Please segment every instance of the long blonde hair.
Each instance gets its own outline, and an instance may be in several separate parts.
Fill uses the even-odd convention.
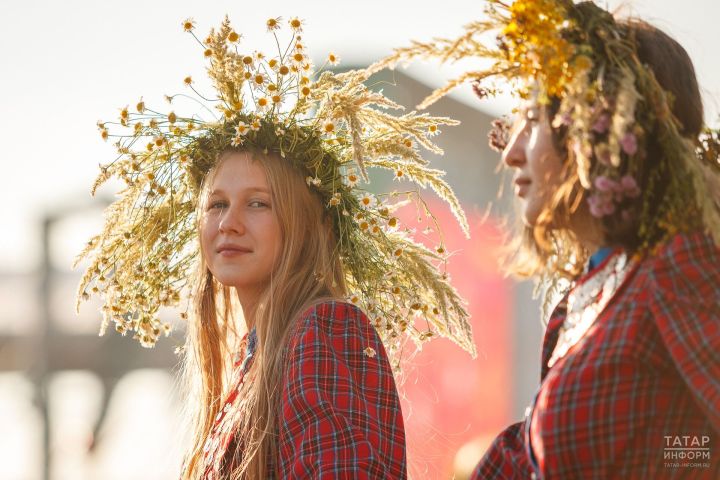
[[[331,221],[318,196],[309,189],[305,182],[305,175],[287,159],[251,151],[253,161],[258,161],[264,168],[271,191],[272,208],[280,224],[282,251],[272,272],[270,282],[259,298],[254,318],[258,345],[242,388],[240,406],[233,417],[232,426],[237,451],[233,452],[233,470],[227,474],[232,479],[269,478],[277,456],[277,422],[282,390],[283,360],[292,327],[302,310],[324,298],[338,298],[346,296],[346,288]],[[200,393],[192,415],[192,446],[185,460],[183,479],[198,479],[204,470],[203,449],[228,388],[233,352],[237,345],[232,290],[214,279],[204,259],[200,258],[194,298],[194,318],[190,321],[184,371],[190,388]],[[219,167],[228,154],[239,150],[229,149],[219,155],[217,163],[205,178],[198,207],[198,220],[204,209],[208,190]]]

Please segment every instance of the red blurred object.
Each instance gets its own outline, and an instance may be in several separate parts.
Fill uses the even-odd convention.
[[[478,356],[475,360],[447,339],[435,339],[424,347],[404,370],[404,382],[401,389],[408,447],[408,464],[411,478],[451,478],[453,474],[453,460],[459,448],[476,438],[496,435],[511,419],[512,392],[511,283],[501,275],[498,264],[502,245],[502,232],[492,220],[481,221],[482,215],[477,211],[469,213],[468,218],[471,230],[471,240],[466,239],[450,211],[441,202],[427,202],[442,227],[446,251],[451,254],[448,269],[453,284],[468,302]],[[419,232],[435,226],[409,206],[397,212],[404,225]],[[437,232],[431,232],[424,243],[433,249],[439,245]]]

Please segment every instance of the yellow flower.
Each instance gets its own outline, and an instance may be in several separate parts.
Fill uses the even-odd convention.
[[[183,23],[183,29],[188,32],[193,30],[195,25],[195,21],[191,18],[187,18]]]
[[[281,95],[276,95],[278,94],[271,96],[272,101],[274,104],[278,104],[282,102],[282,98]]]
[[[430,125],[428,128],[428,133],[431,135],[435,135],[438,133],[438,129],[437,125]]]
[[[574,63],[575,68],[581,72],[586,71],[591,69],[593,64],[591,59],[585,55],[580,55],[575,58]]]
[[[251,130],[256,131],[257,131],[260,129],[261,125],[259,120],[255,119],[256,120],[253,120],[250,126]]]
[[[252,56],[244,56],[242,59],[242,63],[245,65],[252,65],[253,61],[253,60]]]
[[[257,105],[260,110],[264,110],[270,106],[270,104],[267,98],[266,97],[262,97],[257,100]]]
[[[153,118],[149,122],[149,127],[152,129],[156,129],[158,126],[157,120]]]
[[[271,18],[266,21],[266,25],[269,32],[270,31],[276,30],[280,28],[280,25],[281,17],[274,17],[276,18]]]
[[[266,80],[264,75],[260,74],[256,74],[253,78],[254,83],[259,86],[263,85],[264,84]]]
[[[184,78],[184,84],[188,86],[190,86],[192,83],[192,77],[190,76],[188,76]]]
[[[395,171],[395,176],[394,178],[399,180],[403,178],[405,174],[403,170],[399,169]]]
[[[289,68],[285,65],[281,65],[278,70],[278,73],[281,75],[287,75],[289,72]]]
[[[101,129],[101,136],[103,140],[107,140],[109,136],[109,133],[107,129]]]
[[[328,55],[328,62],[332,65],[336,65],[339,63],[340,59],[341,58],[337,55],[331,52]]]
[[[302,97],[306,97],[310,95],[311,91],[311,89],[307,86],[305,86],[301,88],[300,92],[302,96]]]
[[[298,32],[302,31],[302,21],[300,20],[296,17],[293,17],[289,22],[290,27],[295,31]]]
[[[205,57],[211,57],[213,53],[212,49],[208,48],[209,49],[205,49],[204,54]]]
[[[403,251],[403,249],[401,248],[397,248],[393,253],[394,256],[396,257],[400,257],[402,255]]]
[[[274,70],[277,66],[278,64],[278,60],[274,58],[268,61],[268,66],[272,69]]]
[[[176,122],[177,118],[176,114],[174,112],[170,112],[168,115],[168,122],[172,124]]]
[[[250,71],[245,71],[243,75],[244,79],[248,80],[252,78],[253,75],[252,74]]]
[[[145,109],[145,107],[144,100],[143,102],[142,99],[137,103],[136,108],[137,112],[140,113],[144,113]]]
[[[272,83],[268,85],[267,89],[269,92],[273,92],[277,91],[277,85],[276,85]]]
[[[136,135],[140,133],[142,130],[143,126],[142,122],[137,122],[139,123],[135,123],[134,127],[134,131]]]
[[[240,35],[234,31],[233,31],[228,34],[227,40],[232,43],[236,43],[240,38]]]
[[[393,228],[397,227],[398,223],[398,219],[395,217],[393,217],[388,220],[388,226],[392,228]]]
[[[127,106],[126,108],[125,106],[123,109],[122,107],[120,114],[120,118],[124,120],[127,120],[129,115]]]

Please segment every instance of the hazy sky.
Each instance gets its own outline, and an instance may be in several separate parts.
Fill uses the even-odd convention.
[[[199,80],[203,75],[202,52],[180,26],[182,19],[193,16],[202,35],[218,23],[227,12],[238,31],[243,32],[246,45],[255,46],[266,40],[264,21],[271,16],[298,16],[306,21],[305,40],[314,58],[321,59],[331,50],[339,54],[346,65],[364,64],[390,52],[391,47],[405,45],[410,38],[422,39],[459,33],[461,25],[481,15],[483,1],[367,0],[361,2],[321,1],[298,1],[252,2],[245,0],[207,2],[126,0],[122,2],[70,0],[64,2],[28,0],[0,2],[0,57],[3,61],[0,76],[0,160],[3,183],[0,189],[0,217],[3,223],[0,238],[0,272],[33,269],[39,258],[39,222],[47,210],[62,210],[73,205],[90,205],[89,187],[97,171],[97,164],[113,159],[113,147],[100,140],[95,124],[98,119],[115,119],[121,107],[135,103],[140,97],[164,109],[163,94],[183,91],[182,79],[189,74]],[[709,121],[717,116],[720,93],[720,64],[716,61],[720,32],[716,24],[720,14],[720,3],[716,0],[688,0],[682,3],[666,0],[637,0],[628,8],[668,31],[688,49],[696,65],[700,81],[707,93]],[[65,248],[76,250],[91,227],[78,221],[63,230]],[[412,72],[434,86],[455,72],[449,68],[425,67],[412,68]],[[508,107],[502,102],[484,105],[474,101],[466,88],[457,98],[496,111]],[[110,196],[113,188],[104,188],[101,192]]]

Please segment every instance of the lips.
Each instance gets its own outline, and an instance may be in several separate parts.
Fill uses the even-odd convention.
[[[230,244],[220,244],[216,250],[219,255],[226,256],[231,256],[240,255],[253,252],[250,248],[238,245]]]
[[[517,177],[514,181],[516,195],[523,199],[526,195],[530,187],[531,181],[528,177]]]

